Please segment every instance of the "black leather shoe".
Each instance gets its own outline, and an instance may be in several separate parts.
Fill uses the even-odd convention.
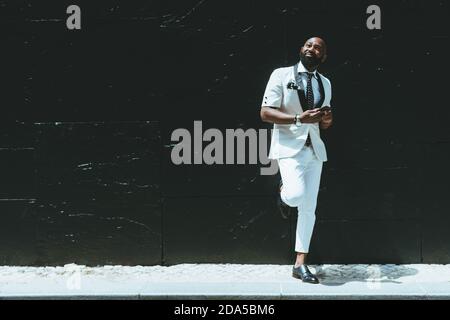
[[[306,283],[318,284],[319,282],[318,278],[313,274],[310,271],[307,265],[302,265],[296,268],[295,266],[293,267],[292,276],[297,279],[299,279]]]
[[[277,201],[277,205],[279,209],[281,215],[283,219],[288,219],[289,217],[292,212],[292,207],[289,206],[282,201],[281,196],[281,192],[282,182],[281,179],[278,188]]]

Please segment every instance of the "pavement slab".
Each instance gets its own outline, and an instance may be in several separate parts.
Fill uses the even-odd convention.
[[[342,265],[310,265],[311,271],[317,274],[321,282],[317,285],[304,283],[291,276],[292,265],[195,264],[182,264],[170,266],[106,266],[90,267],[73,264],[54,267],[24,267],[0,266],[0,299],[185,299],[372,299],[450,299],[450,265],[429,265],[421,264],[399,265],[372,265],[364,264]]]

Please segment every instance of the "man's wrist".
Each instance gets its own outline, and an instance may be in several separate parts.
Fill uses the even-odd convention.
[[[294,123],[298,126],[302,125],[301,124],[300,119],[300,115],[298,114],[296,114],[294,118]]]

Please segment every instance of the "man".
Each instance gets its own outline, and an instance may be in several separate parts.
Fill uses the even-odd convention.
[[[300,61],[294,66],[276,69],[271,75],[265,91],[260,114],[263,121],[274,124],[269,155],[269,159],[277,159],[281,176],[281,180],[278,192],[278,202],[282,216],[286,219],[295,206],[298,214],[295,249],[297,254],[295,264],[293,268],[293,277],[309,283],[319,283],[317,277],[311,273],[308,267],[305,263],[315,222],[315,212],[323,162],[328,161],[325,146],[320,137],[320,129],[326,129],[332,125],[332,114],[330,106],[331,96],[331,84],[329,80],[317,72],[317,68],[327,59],[327,50],[326,43],[320,38],[314,37],[306,41],[300,51]]]

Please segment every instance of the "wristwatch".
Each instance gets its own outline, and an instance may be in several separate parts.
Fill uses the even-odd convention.
[[[300,116],[301,115],[297,114],[295,116],[295,122],[294,122],[296,126],[300,126],[301,124],[300,120]]]

